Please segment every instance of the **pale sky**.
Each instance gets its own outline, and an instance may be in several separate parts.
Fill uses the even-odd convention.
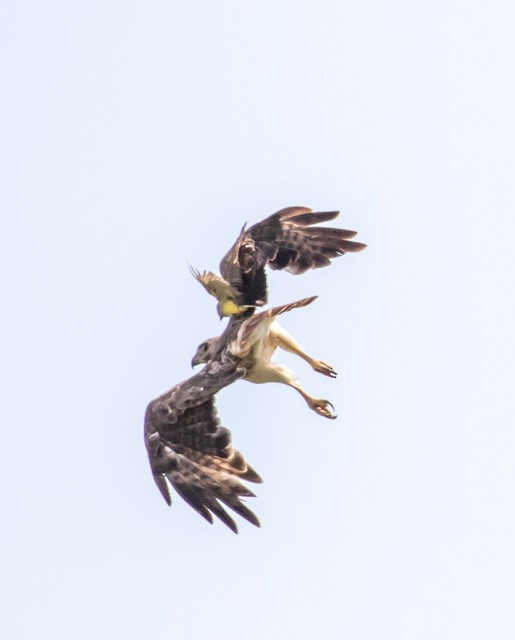
[[[377,640],[511,640],[515,636],[514,305],[514,14],[511,2],[307,1],[68,1],[3,0],[0,6],[1,301],[0,378],[2,388],[0,466],[2,494],[0,637],[47,640],[266,638]],[[368,249],[298,278],[277,272],[270,276],[270,302],[279,304],[318,293],[315,304],[285,316],[281,323],[312,354],[331,363],[340,375],[335,381],[315,374],[302,362],[281,354],[279,360],[293,366],[309,392],[332,400],[339,417],[332,423],[310,412],[296,392],[283,387],[238,382],[221,393],[216,404],[234,442],[264,479],[249,505],[262,521],[260,530],[239,519],[238,537],[218,522],[211,527],[175,494],[169,509],[153,483],[143,442],[143,415],[148,401],[191,374],[190,360],[201,340],[222,330],[212,301],[192,278],[186,265],[214,270],[245,222],[254,223],[288,204],[341,210],[338,225],[356,230]]]

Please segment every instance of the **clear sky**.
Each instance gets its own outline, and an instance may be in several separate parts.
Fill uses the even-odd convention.
[[[514,308],[514,19],[512,3],[450,0],[429,2],[395,1],[84,1],[3,0],[0,6],[1,104],[0,277],[1,487],[1,638],[26,640],[265,638],[380,640],[515,638]],[[250,505],[263,523],[259,530],[241,521],[238,537],[220,523],[209,525],[176,496],[168,509],[152,481],[143,442],[143,413],[149,400],[191,374],[189,362],[199,342],[221,330],[212,299],[193,281],[186,264],[214,270],[245,221],[252,223],[287,205],[342,210],[338,221],[370,246],[365,252],[336,260],[330,268],[297,277],[275,272],[270,279],[270,299],[275,305],[318,293],[316,304],[285,316],[281,323],[314,355],[331,363],[341,375],[332,381],[286,356],[308,390],[335,403],[339,419],[331,422],[314,415],[292,389],[239,382],[222,392],[217,401],[223,424],[232,430],[234,442],[265,480]]]

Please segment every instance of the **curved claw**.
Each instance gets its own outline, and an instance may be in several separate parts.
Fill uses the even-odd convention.
[[[313,362],[313,369],[318,372],[329,377],[336,378],[338,373],[328,364],[320,360]]]
[[[337,415],[329,410],[328,407],[331,407],[332,410],[335,411],[335,409],[331,402],[327,400],[315,399],[312,404],[311,407],[317,414],[323,417],[330,419],[336,419]]]

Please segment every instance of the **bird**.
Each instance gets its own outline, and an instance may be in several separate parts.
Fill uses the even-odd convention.
[[[260,526],[259,520],[242,501],[242,497],[254,497],[253,492],[242,484],[242,480],[257,483],[262,481],[259,476],[232,445],[230,431],[222,426],[218,417],[214,399],[216,393],[242,376],[244,372],[238,366],[238,360],[223,352],[219,357],[211,359],[199,373],[180,383],[150,402],[145,413],[145,443],[154,480],[167,504],[172,504],[169,485],[173,486],[177,493],[207,521],[213,523],[213,513],[234,532],[238,532],[237,525],[224,508],[225,505],[256,526]]]
[[[244,503],[242,499],[256,496],[241,481],[259,483],[263,480],[246,461],[242,454],[232,447],[231,432],[220,424],[215,404],[215,395],[223,388],[244,377],[254,382],[283,382],[297,389],[313,410],[326,417],[334,417],[328,409],[329,401],[315,399],[304,391],[287,368],[270,362],[270,357],[277,346],[293,351],[308,361],[315,370],[333,377],[335,373],[331,367],[306,355],[285,332],[274,328],[275,318],[279,315],[312,303],[317,297],[314,296],[276,307],[246,317],[231,317],[223,335],[202,344],[193,359],[197,364],[204,363],[203,369],[150,402],[145,413],[145,443],[154,480],[167,504],[172,504],[169,485],[194,509],[211,524],[215,515],[233,531],[238,532],[237,525],[225,509],[224,505],[254,525],[260,527],[260,521]]]
[[[335,419],[333,403],[313,396],[304,391],[291,369],[270,360],[278,347],[297,355],[308,363],[315,371],[332,378],[337,375],[333,367],[308,355],[300,346],[277,322],[277,316],[312,303],[317,295],[257,312],[268,300],[266,267],[302,274],[309,269],[330,265],[332,259],[345,253],[361,251],[366,245],[351,240],[357,233],[349,230],[313,226],[337,218],[339,211],[314,212],[307,207],[289,207],[281,210],[249,228],[243,227],[236,241],[222,259],[220,266],[221,277],[209,271],[200,272],[192,268],[193,275],[217,301],[219,319],[230,318],[221,335],[202,341],[192,360],[192,366],[204,365],[202,369],[151,401],[146,408],[144,423],[144,439],[154,480],[168,506],[172,503],[170,486],[207,521],[212,523],[214,515],[237,534],[238,528],[227,508],[259,528],[260,521],[244,502],[255,495],[243,482],[259,483],[263,480],[232,444],[231,432],[220,423],[214,397],[222,389],[241,379],[259,384],[273,382],[285,384],[297,390],[313,411],[324,418]]]
[[[233,245],[221,260],[219,276],[210,271],[203,272],[191,267],[192,274],[217,301],[217,310],[219,317],[246,317],[252,315],[257,307],[262,307],[267,303],[268,297],[265,267],[275,270],[284,270],[297,275],[309,270],[329,265],[332,259],[348,252],[357,252],[366,248],[365,244],[351,240],[357,233],[351,230],[314,226],[334,219],[339,215],[339,211],[314,212],[310,207],[293,206],[282,209],[247,229],[245,224]]]
[[[231,354],[240,359],[245,371],[243,379],[258,384],[273,382],[285,384],[297,390],[311,409],[321,416],[332,419],[337,418],[329,409],[335,407],[327,400],[314,398],[302,388],[294,373],[286,366],[272,362],[271,359],[277,348],[293,353],[307,362],[315,371],[332,378],[336,378],[337,374],[333,367],[321,360],[317,360],[308,355],[296,341],[277,322],[276,317],[281,314],[312,303],[318,296],[313,296],[295,302],[275,307],[251,316],[240,329],[236,339],[228,345]],[[208,362],[217,350],[225,348],[225,335],[206,339],[200,344],[192,360],[192,367]]]

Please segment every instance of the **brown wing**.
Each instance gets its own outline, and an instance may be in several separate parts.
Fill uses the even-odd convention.
[[[366,245],[351,240],[357,233],[353,231],[328,227],[312,227],[320,223],[332,220],[338,216],[339,211],[315,212],[305,207],[289,207],[274,214],[247,230],[243,229],[236,242],[223,259],[220,265],[221,276],[239,293],[239,304],[259,306],[267,302],[267,290],[265,268],[267,264],[271,269],[284,270],[294,274],[301,274],[310,269],[323,267],[329,265],[332,259],[348,252],[355,252],[364,249]]]
[[[212,513],[221,519],[228,527],[237,532],[236,524],[223,507],[221,502],[258,527],[259,520],[241,501],[241,497],[253,497],[253,493],[239,481],[261,482],[261,478],[246,462],[242,455],[232,447],[230,431],[221,425],[215,408],[214,395],[222,388],[242,377],[244,371],[237,368],[237,361],[227,359],[225,362],[211,361],[198,373],[160,396],[148,405],[145,416],[145,442],[154,479],[166,502],[171,505],[171,498],[167,481],[173,486],[179,495],[209,522],[213,522]]]

